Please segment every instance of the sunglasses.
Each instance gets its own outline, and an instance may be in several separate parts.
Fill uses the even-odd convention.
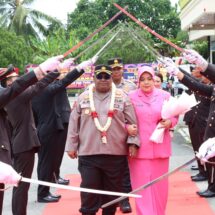
[[[109,80],[111,77],[111,75],[106,73],[100,73],[96,75],[96,79],[100,80],[104,79],[105,80]]]

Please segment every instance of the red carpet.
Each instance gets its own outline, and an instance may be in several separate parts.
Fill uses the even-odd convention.
[[[182,172],[178,172],[169,178],[169,197],[166,215],[188,215],[192,214],[199,215],[205,214],[206,215],[214,215],[214,213],[207,202],[206,199],[198,197],[196,194],[196,192],[198,189],[195,184],[196,183],[191,182],[189,173]],[[42,214],[43,215],[80,215],[79,211],[80,203],[79,192],[75,191],[59,190],[56,192],[62,195],[61,200],[57,203],[53,203],[47,204]],[[70,175],[71,183],[70,185],[75,186],[79,186],[80,182],[80,175]],[[131,214],[136,215],[134,201],[132,198],[130,202],[131,202],[133,210]],[[122,214],[119,210],[116,215]],[[101,211],[97,214],[101,215]]]

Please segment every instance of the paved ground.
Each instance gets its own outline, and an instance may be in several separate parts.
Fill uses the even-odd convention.
[[[189,138],[186,127],[183,124],[180,119],[180,122],[176,128],[174,133],[173,146],[173,154],[170,161],[170,170],[175,168],[189,160],[193,158],[194,155],[192,150],[189,144]],[[43,209],[45,205],[44,203],[37,203],[36,200],[36,194],[37,186],[36,186],[32,184],[29,193],[28,215],[41,215]],[[77,168],[77,160],[73,160],[68,157],[67,154],[65,154],[62,165],[61,171],[61,175],[64,176],[67,174],[76,174],[78,173]],[[6,190],[4,204],[3,215],[10,215],[12,214],[11,209],[11,189],[7,191]],[[208,183],[204,182],[198,182],[197,184],[200,190],[206,189]],[[215,198],[212,198],[207,200],[212,208],[213,208],[215,214]],[[184,169],[187,171],[192,173],[190,174],[196,174],[196,170],[191,172],[190,167],[191,166],[189,166]],[[33,178],[37,179],[36,172],[36,168],[37,162],[35,162],[35,167],[33,175]],[[54,188],[53,191],[54,193]]]

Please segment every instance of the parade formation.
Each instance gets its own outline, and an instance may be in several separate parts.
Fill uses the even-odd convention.
[[[205,198],[215,197],[215,80],[215,66],[207,61],[197,51],[187,48],[182,48],[162,36],[131,14],[128,6],[123,8],[114,2],[114,5],[119,10],[113,17],[62,55],[49,58],[40,64],[26,67],[26,74],[18,76],[13,65],[1,70],[0,77],[1,86],[0,91],[0,124],[1,128],[0,135],[1,142],[0,149],[0,213],[2,215],[4,195],[7,185],[12,185],[11,214],[16,215],[28,215],[28,194],[31,183],[38,185],[36,196],[38,204],[43,203],[60,203],[62,196],[54,194],[50,191],[51,187],[70,190],[70,192],[80,191],[80,203],[79,212],[83,215],[96,215],[100,209],[103,215],[115,215],[118,207],[122,213],[129,213],[134,214],[129,198],[134,198],[136,215],[165,215],[168,199],[169,182],[168,177],[196,161],[198,173],[190,178],[193,182],[207,181],[207,189],[197,191],[196,195]],[[119,32],[126,31],[142,47],[146,47],[156,59],[156,64],[145,64],[137,67],[137,77],[135,81],[124,78],[125,65],[121,56],[113,56],[101,64],[97,63],[101,56],[115,39],[119,37]],[[150,45],[136,32],[129,23],[120,21],[99,40],[109,36],[109,40],[89,59],[77,64],[77,59],[84,55],[86,50],[71,58],[66,58],[109,25],[117,20],[123,14],[140,27],[142,31],[146,31],[169,46],[180,52],[180,61],[187,61],[189,65],[189,72],[182,68],[178,62],[170,56],[164,56],[156,49]],[[189,130],[190,139],[193,150],[193,158],[173,170],[169,168],[174,130],[181,116]],[[72,159],[78,159],[78,170],[81,178],[80,187],[70,186],[71,181],[62,177],[61,170],[63,157],[65,152]],[[92,75],[92,81],[77,97],[71,108],[66,88],[73,83],[90,69]],[[164,86],[164,77],[159,70],[160,64],[170,80],[177,80],[187,88],[186,92],[173,97],[175,93],[170,90],[170,86]],[[32,174],[35,163],[35,156],[38,156],[37,171],[37,179],[32,179]],[[88,47],[90,49],[99,42],[95,42]]]

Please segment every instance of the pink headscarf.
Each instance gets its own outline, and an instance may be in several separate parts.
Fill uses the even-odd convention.
[[[152,75],[153,80],[155,76],[155,73],[152,67],[148,66],[142,66],[144,67],[140,67],[138,70],[138,82],[140,78],[143,73],[146,72]]]

